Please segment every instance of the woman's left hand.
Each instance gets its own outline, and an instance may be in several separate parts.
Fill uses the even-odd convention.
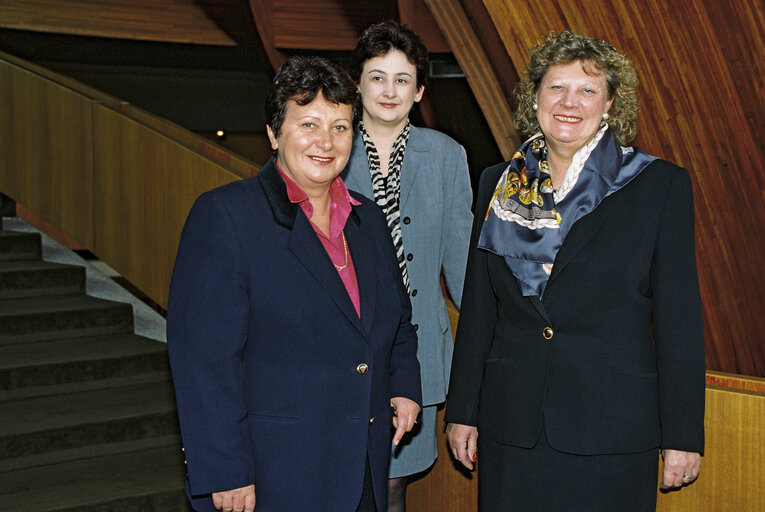
[[[663,477],[661,485],[662,489],[678,488],[684,485],[688,485],[697,478],[700,470],[700,454],[696,452],[690,452],[666,449],[662,453],[664,461]]]
[[[420,411],[420,407],[416,402],[404,397],[393,397],[390,401],[393,412],[393,416],[392,420],[393,426],[396,430],[393,439],[393,444],[397,446],[405,433],[411,431],[416,423]]]

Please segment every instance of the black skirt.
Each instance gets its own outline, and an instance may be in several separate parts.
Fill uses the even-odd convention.
[[[543,426],[539,441],[534,448],[526,449],[496,443],[479,436],[478,462],[479,508],[480,512],[611,512],[618,511],[641,512],[655,512],[658,481],[658,448],[638,453],[605,455],[577,455],[560,452],[551,447]]]
[[[369,459],[367,454],[363,488],[360,502],[356,512],[377,512],[374,496],[374,492]]]

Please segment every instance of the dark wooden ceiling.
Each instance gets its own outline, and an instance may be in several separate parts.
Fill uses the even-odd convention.
[[[448,52],[449,48],[423,0],[248,0],[7,0],[0,3],[0,28],[25,30],[50,33],[160,42],[226,46],[263,44],[278,49],[351,50],[361,32],[372,22],[389,18],[401,19],[415,27],[425,40],[431,52]]]
[[[78,35],[165,42],[217,45],[236,45],[238,38],[252,37],[234,14],[241,14],[247,3],[237,0],[201,1],[187,0],[7,0],[0,3],[0,27],[72,35]],[[220,20],[232,20],[220,24]]]

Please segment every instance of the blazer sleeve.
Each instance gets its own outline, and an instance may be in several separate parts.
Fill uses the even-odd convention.
[[[659,378],[659,408],[663,448],[699,452],[703,451],[704,439],[705,362],[701,307],[694,244],[694,215],[692,187],[688,171],[676,167],[663,208],[652,268],[651,285],[654,302],[654,321],[657,349],[657,363]]]
[[[445,221],[443,228],[446,232],[442,264],[447,289],[458,308],[461,304],[469,244],[473,217],[471,211],[471,206],[473,198],[465,149],[457,144],[457,149],[447,162],[448,166],[444,173],[444,177],[450,181],[450,193],[447,197],[448,202],[443,206],[447,209],[444,216]]]
[[[483,376],[484,362],[490,350],[497,318],[497,304],[493,292],[487,265],[487,255],[485,251],[478,250],[477,246],[488,205],[499,177],[506,164],[502,164],[485,170],[481,176],[469,250],[461,308],[455,343],[445,417],[445,422],[472,425],[477,425],[479,393]]]
[[[247,410],[243,389],[244,375],[243,355],[247,337],[249,305],[247,289],[242,275],[243,259],[233,227],[234,223],[220,195],[213,192],[202,195],[193,206],[182,233],[171,284],[167,321],[167,338],[191,494],[200,495],[242,487],[254,483],[254,466],[246,422]]]

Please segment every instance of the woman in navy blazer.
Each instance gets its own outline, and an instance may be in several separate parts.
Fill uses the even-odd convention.
[[[405,508],[405,495],[407,476],[426,470],[436,460],[436,408],[445,400],[453,348],[452,336],[440,279],[442,270],[447,288],[458,306],[461,298],[472,215],[470,210],[472,195],[465,151],[457,142],[437,131],[411,126],[408,116],[412,106],[422,98],[428,67],[428,52],[415,32],[394,22],[382,22],[369,27],[361,37],[354,53],[352,76],[359,84],[363,109],[361,127],[354,141],[350,162],[342,176],[348,188],[360,192],[383,206],[396,247],[403,279],[408,285],[413,308],[413,319],[418,335],[418,357],[421,364],[423,408],[421,425],[404,445],[393,448],[389,490],[389,512],[402,512]]]
[[[349,195],[338,174],[346,164],[352,141],[355,86],[346,74],[322,58],[289,58],[277,73],[266,107],[267,130],[276,154],[256,176],[203,193],[193,206],[183,231],[173,274],[168,313],[168,341],[188,473],[187,490],[195,510],[256,510],[265,512],[372,511],[385,508],[391,436],[396,443],[416,422],[421,398],[415,331],[410,321],[410,304],[398,274],[398,267],[384,218],[375,204],[359,195]]]
[[[446,414],[448,439],[454,456],[470,470],[478,457],[480,510],[526,512],[655,511],[658,450],[665,456],[661,487],[678,488],[697,478],[704,441],[704,355],[700,303],[694,251],[692,185],[686,170],[626,145],[637,132],[636,74],[630,62],[606,42],[562,32],[533,49],[526,79],[519,84],[516,123],[522,132],[534,134],[508,162],[484,170],[480,184]]]

